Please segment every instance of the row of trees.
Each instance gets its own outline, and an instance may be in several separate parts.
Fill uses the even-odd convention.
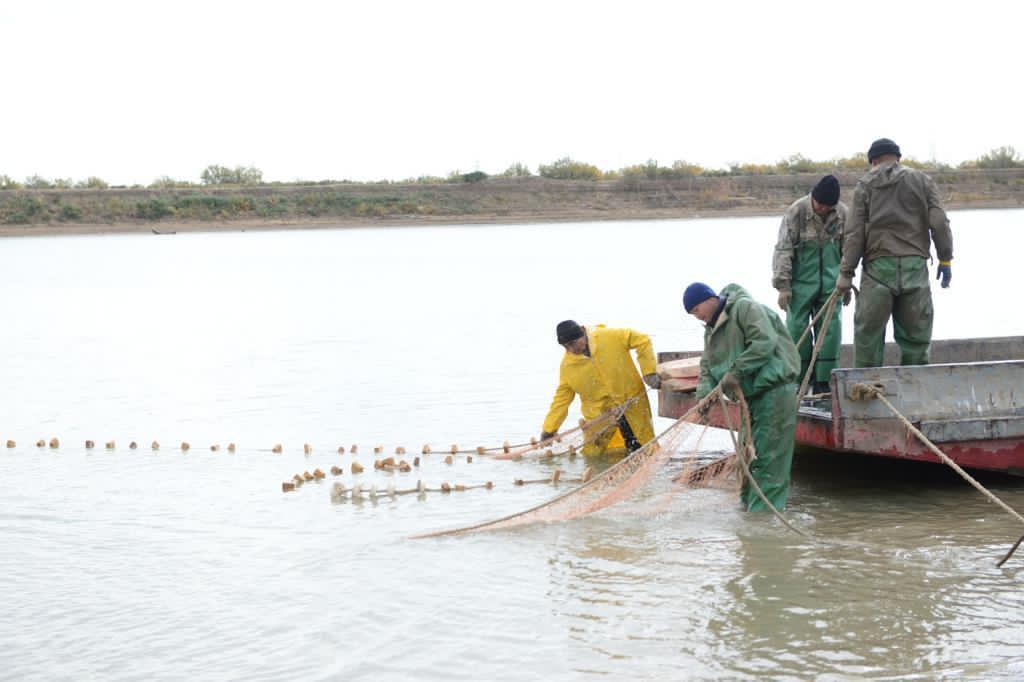
[[[233,168],[217,165],[210,165],[203,170],[200,176],[202,186],[247,186],[263,184],[263,175],[260,169],[250,166],[238,166]],[[0,189],[107,189],[111,186],[99,177],[90,177],[83,181],[76,182],[69,178],[48,179],[38,175],[29,176],[23,182],[19,182],[7,175],[0,175]],[[161,176],[147,187],[154,189],[165,189],[183,187],[194,187],[198,184],[188,181],[175,179],[168,176]]]
[[[51,180],[38,175],[29,176],[23,182],[19,182],[5,174],[0,176],[0,189],[20,189],[24,188],[33,189],[106,189],[110,186],[103,179],[96,177],[90,177],[83,181],[76,182],[69,178],[59,178]]]
[[[540,177],[565,180],[666,179],[703,176],[778,175],[801,173],[828,172],[836,170],[861,171],[868,165],[865,154],[819,161],[796,154],[773,164],[732,163],[727,169],[713,169],[680,160],[664,167],[654,160],[614,170],[603,170],[594,165],[567,157],[538,166],[537,173]],[[169,189],[202,186],[248,186],[264,184],[262,171],[252,166],[230,167],[211,164],[202,171],[199,183],[162,176],[147,186],[152,189]],[[34,174],[20,183],[7,175],[0,175],[0,190],[19,189],[108,189],[109,184],[97,176],[76,182],[69,178],[48,179]],[[962,162],[956,167],[962,169],[1007,169],[1024,167],[1024,160],[1013,146],[1002,146],[972,160]],[[461,182],[479,182],[492,176],[478,170],[466,173],[456,170],[445,176],[423,176],[405,179],[401,183],[434,184]],[[534,176],[528,165],[516,162],[495,177],[524,178]],[[952,166],[934,162],[922,162],[905,156],[902,163],[923,169],[940,170],[954,170]],[[335,181],[272,183],[277,184],[330,184]]]
[[[825,173],[837,170],[854,172],[861,171],[868,166],[867,154],[862,153],[851,156],[824,160],[814,160],[797,154],[772,164],[732,163],[726,170],[707,168],[680,159],[664,167],[654,160],[613,171],[604,171],[593,165],[577,161],[567,157],[548,165],[539,165],[538,174],[547,178],[596,180],[605,179],[636,178],[659,179],[704,176],[783,175],[801,173]],[[1007,169],[1024,167],[1024,160],[1012,146],[1003,146],[976,159],[963,162],[956,167],[937,162],[920,161],[910,157],[903,157],[902,164],[928,170],[981,169]]]

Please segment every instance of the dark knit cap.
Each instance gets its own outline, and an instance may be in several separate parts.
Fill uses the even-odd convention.
[[[716,295],[715,291],[706,284],[699,282],[694,282],[687,287],[683,296],[683,301],[684,307],[687,313],[691,313],[693,308]]]
[[[840,185],[838,179],[833,175],[830,174],[823,177],[812,190],[812,196],[814,200],[821,204],[828,206],[834,206],[839,203],[840,191]]]
[[[901,158],[900,148],[895,142],[887,138],[881,138],[874,141],[871,145],[868,152],[868,159],[869,163],[873,161],[877,157],[889,154],[893,154]]]
[[[558,344],[562,345],[576,340],[584,336],[584,331],[582,327],[573,320],[566,320],[556,325],[556,333]]]

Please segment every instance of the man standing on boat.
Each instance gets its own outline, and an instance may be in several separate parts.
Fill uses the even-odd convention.
[[[718,295],[706,284],[695,282],[685,289],[683,300],[686,311],[705,324],[704,349],[701,359],[697,398],[704,398],[718,383],[728,397],[738,397],[740,389],[749,406],[753,444],[758,457],[750,463],[751,474],[771,504],[778,510],[784,509],[788,496],[796,427],[799,356],[787,329],[777,314],[767,306],[757,302],[738,284],[728,284]],[[749,511],[768,511],[759,495],[744,481],[740,499]]]
[[[847,206],[840,201],[840,183],[832,174],[822,177],[810,193],[791,204],[783,216],[773,260],[773,286],[778,292],[778,305],[786,314],[786,324],[791,337],[796,343],[832,293],[838,275]],[[841,315],[833,315],[827,330],[823,330],[823,318],[816,322],[812,334],[798,350],[801,358],[801,378],[807,374],[815,341],[821,334],[825,335],[817,357],[810,392],[817,394],[828,392],[831,372],[836,367],[841,339]]]
[[[836,288],[843,294],[843,303],[848,305],[855,269],[863,264],[855,314],[855,367],[882,366],[885,330],[889,317],[893,318],[894,338],[901,349],[901,365],[929,364],[933,309],[927,266],[932,242],[939,260],[936,277],[944,289],[950,286],[953,245],[951,230],[934,181],[924,173],[900,164],[900,148],[891,139],[884,138],[874,141],[867,153],[872,168],[858,182],[853,197]]]
[[[598,455],[610,450],[636,450],[654,437],[652,415],[644,384],[652,388],[661,387],[652,345],[648,335],[627,328],[585,327],[567,319],[556,326],[557,341],[566,351],[561,363],[559,382],[540,436],[542,441],[552,438],[564,421],[574,397],[580,395],[582,416],[589,421],[612,409],[632,401],[616,424],[589,438],[583,449],[583,455]],[[638,372],[630,353],[634,350],[644,378]]]

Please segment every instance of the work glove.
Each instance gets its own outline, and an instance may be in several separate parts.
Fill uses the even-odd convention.
[[[792,291],[788,289],[780,289],[778,295],[778,305],[781,310],[788,311],[792,298]]]
[[[949,288],[951,279],[951,261],[941,261],[941,259],[937,271],[937,280],[941,280],[941,288]]]
[[[740,388],[740,384],[738,380],[732,372],[727,372],[722,378],[720,383],[722,391],[725,395],[731,399],[735,399],[739,396]]]
[[[660,377],[657,373],[652,373],[643,376],[643,380],[647,386],[653,389],[660,389],[662,381]]]
[[[539,440],[542,442],[552,439],[555,435],[555,433],[549,432],[543,431],[545,432],[541,432]]]
[[[848,305],[850,303],[852,296],[852,287],[853,285],[851,276],[840,274],[837,280],[835,288],[842,297],[842,302],[844,306]]]

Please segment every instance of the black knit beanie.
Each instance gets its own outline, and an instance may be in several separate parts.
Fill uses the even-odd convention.
[[[556,325],[556,333],[558,344],[562,345],[576,340],[584,336],[584,331],[582,327],[573,320],[566,320]]]
[[[838,179],[833,175],[830,174],[823,177],[815,186],[812,191],[812,196],[815,201],[826,206],[834,206],[839,203],[840,191],[840,185]]]
[[[873,161],[877,157],[889,154],[893,154],[901,158],[900,148],[895,142],[887,138],[881,138],[874,141],[871,145],[868,152],[868,159],[869,163]]]

